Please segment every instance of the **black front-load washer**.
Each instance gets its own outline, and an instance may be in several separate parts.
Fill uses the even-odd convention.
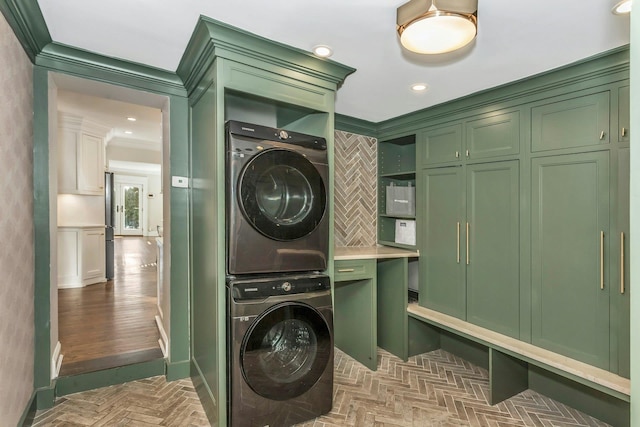
[[[333,316],[330,280],[328,276],[316,274],[244,279],[230,278],[227,282],[228,322],[228,424],[233,427],[278,426],[288,426],[314,418],[330,411],[332,407],[333,381]]]
[[[329,174],[327,144],[324,138],[236,121],[229,121],[226,125],[226,193],[227,215],[226,219],[227,261],[227,273],[231,275],[312,271],[324,271],[327,266],[329,238],[328,192]]]

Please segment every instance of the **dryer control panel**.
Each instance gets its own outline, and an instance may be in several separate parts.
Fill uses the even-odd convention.
[[[245,279],[230,279],[228,283],[233,299],[237,301],[256,299],[264,299],[271,296],[302,294],[312,292],[318,292],[331,289],[330,276],[317,274],[319,275],[291,276],[269,277]]]

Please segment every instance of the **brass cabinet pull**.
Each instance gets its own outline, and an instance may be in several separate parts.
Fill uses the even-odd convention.
[[[601,131],[599,139],[602,140],[604,139],[605,135],[605,131]]]
[[[470,153],[468,149],[466,151],[466,157],[468,158]]]
[[[624,260],[624,232],[621,232],[620,235],[620,293],[624,295],[625,289],[625,283]]]
[[[624,137],[626,136],[626,128],[624,127],[622,127],[621,132],[621,136]]]
[[[457,229],[456,248],[456,258],[458,265],[460,262],[460,222],[457,222]]]
[[[458,158],[460,157],[459,151],[455,151],[455,157]]]
[[[604,231],[601,231],[600,236],[600,289],[604,289]]]
[[[468,265],[470,264],[469,253],[469,242],[470,238],[469,233],[469,224],[467,221],[466,226],[466,264]]]
[[[353,272],[356,270],[353,268],[346,268],[344,269],[338,269],[338,272],[341,273]]]

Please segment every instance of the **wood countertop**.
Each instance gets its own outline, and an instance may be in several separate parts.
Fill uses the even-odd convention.
[[[385,246],[376,246],[372,247],[336,247],[334,251],[334,260],[346,260],[369,259],[403,258],[404,257],[408,258],[419,257],[419,251],[415,251],[391,247]]]

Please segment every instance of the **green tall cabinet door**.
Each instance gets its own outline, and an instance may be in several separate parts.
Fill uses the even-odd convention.
[[[462,166],[428,169],[422,171],[419,189],[422,209],[419,219],[421,252],[419,269],[420,273],[419,304],[426,307],[463,319],[465,318],[465,274],[462,242],[464,222],[464,200]]]
[[[532,225],[531,232],[532,302],[532,343],[567,356],[604,369],[609,369],[609,284],[605,280],[608,276],[607,258],[609,239],[609,152],[595,152],[582,154],[536,158],[532,159]]]
[[[629,148],[621,148],[618,152],[618,201],[617,205],[618,229],[612,241],[617,243],[613,246],[618,248],[618,262],[614,271],[614,288],[618,298],[617,329],[618,335],[618,371],[619,375],[629,378],[630,374],[630,261],[629,253],[630,243],[630,225],[629,212],[630,204],[629,200],[630,156]]]
[[[450,125],[440,126],[431,128],[421,133],[420,138],[419,163],[424,165],[453,162],[459,161],[462,156],[462,123]]]
[[[519,161],[510,161],[471,165],[467,166],[467,224],[465,224],[465,260],[467,272],[467,321],[513,337],[519,338]]]

